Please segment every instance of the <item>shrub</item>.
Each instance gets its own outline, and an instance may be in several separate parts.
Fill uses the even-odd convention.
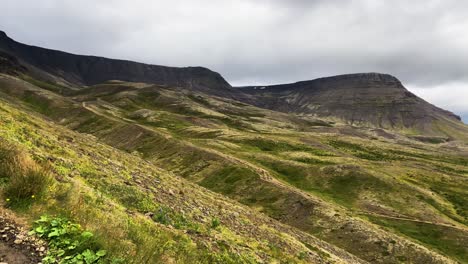
[[[10,145],[2,144],[0,146],[0,178],[4,185],[4,195],[9,205],[27,205],[44,195],[52,182],[51,169],[46,165],[39,164],[30,157],[27,153],[16,148]]]

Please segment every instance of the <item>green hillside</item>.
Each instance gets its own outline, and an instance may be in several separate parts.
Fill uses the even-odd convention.
[[[41,81],[25,75],[16,77],[3,74],[0,78],[1,105],[0,109],[2,149],[14,148],[51,172],[53,180],[41,199],[5,204],[30,221],[44,214],[64,216],[93,231],[110,259],[124,258],[135,263],[311,263],[435,263],[468,262],[468,226],[468,147],[463,132],[457,141],[442,142],[409,137],[395,131],[365,127],[357,127],[334,121],[271,111],[229,99],[177,87],[113,81],[81,89]]]

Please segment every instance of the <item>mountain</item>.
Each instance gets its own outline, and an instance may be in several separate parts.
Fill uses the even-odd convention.
[[[109,59],[101,57],[76,55],[60,51],[42,48],[23,44],[15,41],[7,36],[5,32],[0,31],[0,50],[14,56],[40,76],[58,79],[57,81],[63,81],[73,85],[80,86],[95,85],[110,80],[118,80],[134,82],[142,82],[197,89],[229,90],[232,87],[225,81],[221,75],[206,68],[200,67],[188,67],[180,68],[146,64],[122,60]]]
[[[109,258],[124,258],[121,262],[148,263],[465,263],[468,259],[468,190],[468,152],[465,126],[460,126],[456,117],[410,96],[395,77],[378,74],[346,75],[304,82],[300,90],[296,84],[269,87],[221,88],[214,86],[193,87],[140,81],[108,80],[90,86],[64,81],[51,70],[46,71],[7,51],[2,51],[0,57],[0,193],[7,207],[30,223],[42,214],[63,216],[96,233],[96,245],[107,250]],[[397,127],[354,121],[336,106],[337,102],[373,120],[355,101],[369,101],[368,111],[378,112],[374,100],[383,97],[389,117],[394,114],[386,102],[393,100],[410,108],[417,106],[447,130],[437,132],[431,130],[409,131]],[[23,163],[30,166],[30,170],[50,173],[53,181],[14,181],[5,176]],[[295,107],[299,104],[288,94],[305,94],[301,106],[310,101],[322,104],[330,102],[334,115],[309,113],[308,107]],[[33,199],[30,194],[12,197],[14,183],[19,184],[18,192],[23,193],[42,182],[49,184],[47,192]],[[328,92],[332,98],[319,100],[315,97]],[[274,96],[278,98],[274,108],[269,109]],[[315,95],[313,87],[324,87]]]
[[[399,80],[389,75],[373,73],[351,74],[281,85],[255,87],[242,87],[242,89],[235,89],[219,74],[203,67],[190,67],[180,68],[146,64],[128,61],[111,59],[93,56],[83,56],[22,44],[11,39],[4,32],[0,32],[0,50],[16,58],[36,78],[57,83],[64,83],[76,87],[95,85],[110,80],[150,83],[204,92],[213,95],[237,100],[260,107],[297,115],[323,118],[355,125],[365,125],[380,128],[395,129],[417,136],[423,135],[443,138],[447,140],[464,138],[465,126],[460,122],[460,118],[451,112],[433,106],[405,89]]]
[[[266,86],[241,87],[242,92],[255,96],[255,100],[251,100],[256,106],[282,112],[298,114],[302,116],[310,115],[323,118],[329,118],[339,121],[344,121],[348,124],[362,126],[371,126],[390,129],[407,130],[428,135],[442,135],[449,137],[452,130],[461,132],[465,129],[461,123],[460,117],[448,111],[439,108],[423,100],[406,89],[398,79],[388,74],[370,73],[362,73],[358,74],[348,74],[289,84]]]

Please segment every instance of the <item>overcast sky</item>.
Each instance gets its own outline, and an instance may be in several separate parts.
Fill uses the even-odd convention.
[[[140,61],[148,63],[173,66],[204,66],[221,73],[232,85],[284,83],[338,74],[360,72],[377,72],[390,73],[400,79],[408,89],[432,103],[461,115],[468,121],[468,1],[444,0],[437,1],[425,0],[394,0],[390,1],[368,0],[203,0],[170,1],[148,0],[1,0],[0,29],[5,31],[11,37],[21,42],[82,54],[87,54]]]

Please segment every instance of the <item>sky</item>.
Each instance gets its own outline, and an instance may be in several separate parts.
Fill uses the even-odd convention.
[[[347,73],[368,72],[389,73],[399,78],[408,89],[429,102],[458,114],[468,123],[468,15],[468,1],[448,0],[395,0],[389,1],[375,0],[189,0],[162,1],[158,0],[2,0],[2,14],[0,18],[0,29],[16,40],[24,43],[77,53],[138,61],[153,64],[173,66],[204,66],[220,73],[233,85],[252,85],[285,83]]]

